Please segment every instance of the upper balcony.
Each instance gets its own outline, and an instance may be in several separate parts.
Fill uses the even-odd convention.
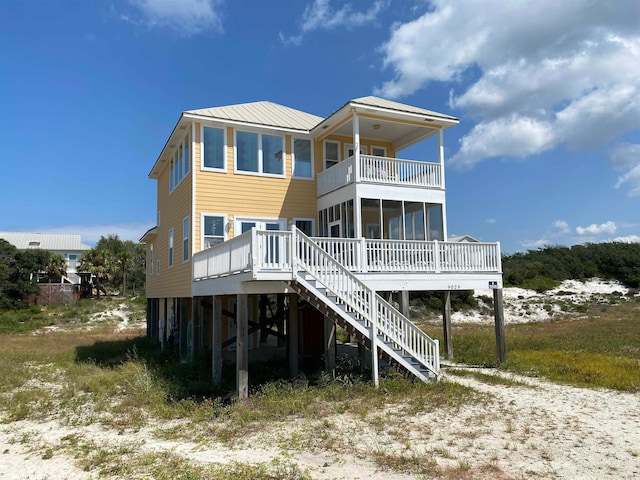
[[[317,196],[319,197],[350,184],[368,183],[373,184],[401,186],[424,188],[444,188],[443,170],[440,163],[433,163],[360,154],[352,156],[320,173],[317,178]]]

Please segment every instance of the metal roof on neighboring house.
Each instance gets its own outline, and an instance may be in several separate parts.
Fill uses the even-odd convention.
[[[185,113],[209,117],[221,120],[235,121],[239,122],[306,131],[310,130],[316,125],[323,120],[323,118],[288,107],[267,101],[256,102],[186,111]]]
[[[91,246],[81,243],[81,235],[77,234],[56,234],[42,233],[20,232],[0,232],[0,238],[4,239],[20,250],[35,249],[40,249],[52,251],[77,251],[90,250]]]
[[[422,115],[426,115],[454,120],[459,120],[455,117],[444,114],[397,102],[373,96],[363,97],[354,99],[347,103],[352,103],[375,107],[388,109],[402,112],[413,113]]]

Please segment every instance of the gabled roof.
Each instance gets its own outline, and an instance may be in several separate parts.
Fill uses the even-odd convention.
[[[455,117],[409,105],[408,105],[374,96],[367,96],[351,100],[351,101],[347,103],[374,107],[397,111],[401,112],[412,113],[420,115],[424,115],[453,120],[457,122],[459,119]]]
[[[257,125],[305,131],[309,130],[319,123],[324,118],[271,102],[265,101],[256,102],[186,111],[185,114],[192,114],[207,117],[214,119],[231,121]]]
[[[447,240],[447,241],[452,242],[475,243],[480,242],[479,240],[469,235],[458,235],[456,236],[449,236]]]
[[[88,245],[81,243],[81,235],[77,234],[58,234],[19,232],[0,232],[0,237],[12,244],[19,250],[38,249],[53,251],[82,251],[92,249]]]

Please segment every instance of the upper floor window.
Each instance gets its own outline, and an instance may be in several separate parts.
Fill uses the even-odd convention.
[[[177,186],[189,172],[190,156],[190,136],[188,133],[182,142],[178,146],[170,162],[170,191],[173,191]]]
[[[170,228],[169,233],[168,244],[168,266],[171,267],[173,266],[174,243],[174,230]]]
[[[284,175],[284,138],[280,136],[240,131],[236,131],[235,153],[236,155],[236,170],[242,172],[251,172],[263,174]]]
[[[203,231],[202,236],[203,240],[203,249],[205,249],[225,241],[225,215],[213,215],[203,214],[201,222]]]
[[[385,157],[387,156],[386,149],[385,147],[373,146],[371,148],[371,155],[379,157]]]
[[[295,226],[306,235],[310,237],[314,235],[314,220],[310,218],[309,219],[303,218],[295,219],[294,218]]]
[[[311,147],[311,141],[309,140],[293,138],[293,176],[297,178],[313,178],[313,167]]]
[[[226,170],[225,161],[225,146],[226,146],[224,129],[209,127],[202,127],[202,148],[203,152],[202,159],[202,168],[205,169]]]
[[[149,274],[153,274],[154,268],[154,257],[153,259],[154,251],[154,246],[155,245],[151,244],[149,246]]]
[[[186,217],[183,221],[183,262],[189,261],[189,243],[190,233],[189,226],[190,222],[189,221],[189,217]]]
[[[327,169],[339,162],[339,143],[332,141],[324,141],[324,168]]]

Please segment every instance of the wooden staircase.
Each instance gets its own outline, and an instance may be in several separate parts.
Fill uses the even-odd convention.
[[[293,278],[288,284],[294,291],[333,321],[355,335],[375,353],[372,357],[373,361],[374,379],[377,384],[377,357],[381,356],[423,381],[438,378],[440,370],[438,341],[430,338],[408,319],[313,241],[298,230],[293,233],[295,239],[292,246],[295,250],[293,257],[296,261]]]

